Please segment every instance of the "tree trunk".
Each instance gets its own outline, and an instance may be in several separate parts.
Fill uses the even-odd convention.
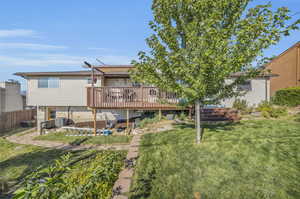
[[[196,122],[196,143],[199,144],[200,144],[201,140],[201,135],[202,137],[201,132],[202,132],[201,127],[201,125],[200,121],[201,123],[200,112],[200,100],[196,100],[195,106]]]

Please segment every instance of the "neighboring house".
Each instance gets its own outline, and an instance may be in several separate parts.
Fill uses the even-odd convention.
[[[131,118],[139,115],[141,110],[178,110],[178,106],[173,105],[180,102],[175,94],[164,92],[155,87],[143,86],[131,81],[129,75],[129,71],[133,66],[105,66],[101,67],[95,67],[94,78],[94,88],[92,85],[91,71],[44,72],[36,72],[16,73],[15,75],[21,76],[27,79],[27,106],[37,106],[37,117],[39,122],[60,117],[68,118],[76,122],[92,121],[93,117],[92,110],[97,110],[97,120],[109,120],[124,119],[128,116]],[[245,98],[251,105],[257,104],[265,100],[269,100],[269,81],[271,76],[263,76],[246,82],[245,85],[241,85],[239,89],[247,91]],[[232,106],[233,99],[223,101],[223,106]],[[240,74],[236,73],[231,77],[234,78]]]
[[[23,102],[21,94],[21,87],[19,82],[12,80],[8,80],[10,81],[0,82],[0,113],[7,112],[22,110],[23,110]]]
[[[271,72],[278,75],[278,76],[271,79],[271,83],[270,87],[271,91],[271,96],[273,96],[277,90],[290,87],[299,86],[300,86],[300,42],[297,42],[297,43],[273,59],[270,63],[266,65],[266,69],[272,70],[271,71]]]
[[[239,99],[246,100],[249,106],[256,106],[260,103],[264,101],[269,101],[270,99],[270,80],[278,75],[269,74],[265,74],[257,77],[253,79],[245,81],[245,83],[241,85],[239,85],[237,89],[244,95],[234,98],[225,99],[221,104],[222,105],[226,107],[232,107],[233,103],[234,103],[235,99]],[[235,78],[241,75],[241,73],[235,73],[230,76],[233,78]]]

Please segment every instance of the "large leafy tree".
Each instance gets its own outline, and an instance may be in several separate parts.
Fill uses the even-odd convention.
[[[150,22],[150,26],[154,33],[146,40],[148,45],[151,49],[149,53],[143,52],[139,52],[139,61],[132,61],[136,68],[132,73],[132,77],[136,80],[143,83],[154,85],[167,91],[175,92],[181,97],[196,105],[197,137],[198,144],[201,139],[200,116],[200,107],[206,104],[218,103],[220,100],[237,95],[235,87],[244,80],[253,77],[258,74],[257,70],[250,66],[254,63],[261,63],[263,50],[277,43],[284,35],[288,35],[291,30],[297,29],[297,25],[300,21],[290,23],[291,19],[289,8],[283,7],[273,11],[271,4],[260,5],[250,8],[251,0],[154,0],[152,7],[154,20]],[[227,81],[234,72],[243,72],[240,77]]]

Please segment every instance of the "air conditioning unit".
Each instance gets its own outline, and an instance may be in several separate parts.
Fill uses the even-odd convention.
[[[59,117],[55,119],[55,126],[56,128],[60,128],[66,125],[67,125],[67,119],[62,117]]]

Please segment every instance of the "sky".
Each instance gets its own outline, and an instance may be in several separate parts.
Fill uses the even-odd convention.
[[[83,1],[79,0],[53,0],[49,1],[33,0],[19,1],[21,0],[11,0],[1,2],[0,11],[0,81],[4,81],[10,79],[14,79],[22,82],[22,89],[26,89],[25,80],[12,74],[16,72],[51,71],[85,70],[82,66],[83,61],[87,61],[91,63],[97,64],[96,58],[107,64],[129,64],[132,60],[137,58],[137,54],[140,50],[148,50],[145,39],[152,34],[148,24],[152,18],[151,5],[152,0],[87,0]],[[294,31],[290,36],[283,39],[275,46],[273,46],[265,51],[265,56],[271,56],[279,54],[300,40],[300,31]],[[300,0],[271,0],[274,8],[285,6],[291,10],[292,14],[298,13],[293,19],[300,19]],[[252,5],[269,2],[266,0],[255,0]]]

